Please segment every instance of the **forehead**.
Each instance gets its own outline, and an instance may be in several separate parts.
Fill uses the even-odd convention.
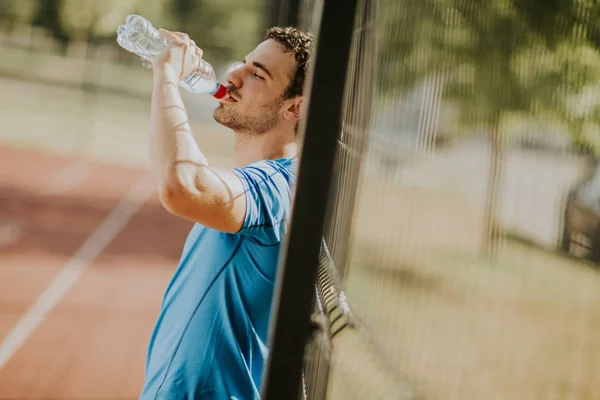
[[[287,84],[294,74],[296,69],[297,64],[292,52],[286,52],[283,45],[272,39],[268,39],[259,44],[246,58],[249,63],[254,62],[258,62],[266,66],[273,76],[274,80]]]

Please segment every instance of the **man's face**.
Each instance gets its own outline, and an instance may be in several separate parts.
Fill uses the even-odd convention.
[[[213,115],[216,121],[238,132],[253,134],[261,134],[274,127],[283,116],[283,112],[286,106],[283,96],[293,77],[297,64],[292,53],[284,52],[283,46],[274,40],[270,39],[261,43],[256,49],[246,56],[243,63],[229,72],[227,76],[227,86],[230,92],[229,98],[222,100]]]

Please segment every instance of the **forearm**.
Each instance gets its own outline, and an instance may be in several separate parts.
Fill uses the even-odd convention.
[[[154,85],[151,106],[150,137],[150,159],[154,178],[160,194],[175,190],[181,187],[195,187],[195,179],[198,170],[208,166],[207,160],[200,150],[193,136],[183,101],[179,92],[178,78],[167,68],[154,68]]]

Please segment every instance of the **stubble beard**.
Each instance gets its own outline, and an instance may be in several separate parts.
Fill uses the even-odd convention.
[[[238,110],[230,105],[240,105],[236,103],[228,104],[221,104],[214,110],[213,115],[215,121],[233,130],[234,132],[252,135],[260,135],[273,128],[277,123],[278,112],[282,101],[277,101],[272,106],[266,107],[261,107],[250,115],[244,115]]]

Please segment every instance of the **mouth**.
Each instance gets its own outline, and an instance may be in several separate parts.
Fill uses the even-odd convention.
[[[223,98],[219,101],[226,102],[230,102],[228,103],[237,102],[239,101],[231,92],[227,92],[229,93]]]

